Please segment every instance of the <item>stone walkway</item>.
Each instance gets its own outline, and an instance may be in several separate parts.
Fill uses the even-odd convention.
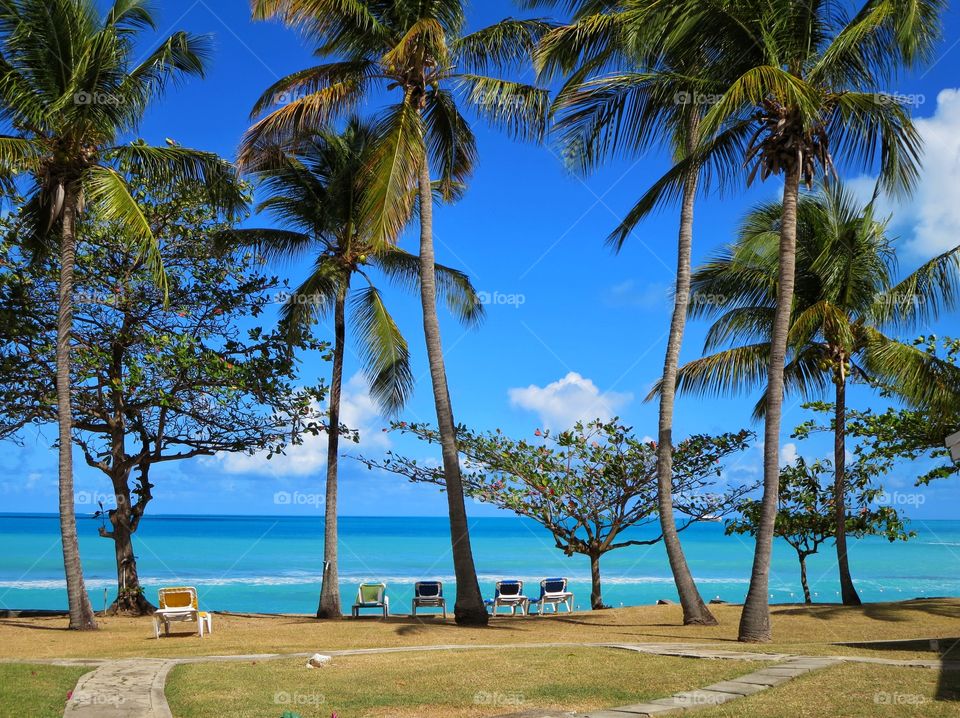
[[[81,677],[67,704],[64,714],[64,718],[173,718],[164,694],[166,676],[176,661],[160,659],[130,659],[111,661],[103,664],[94,671]]]
[[[583,714],[530,711],[500,718],[640,718],[718,705],[774,687],[806,673],[845,662],[857,662],[960,671],[960,663],[936,660],[903,660],[845,656],[806,656],[727,650],[714,644],[647,643],[640,644],[569,643],[510,644],[458,644],[324,651],[325,655],[337,656],[413,652],[500,649],[579,647],[613,648],[655,655],[714,660],[777,661],[776,665],[761,669],[732,680],[719,682],[696,690],[681,692],[665,698]],[[61,659],[36,662],[59,665],[91,665],[97,668],[81,678],[66,707],[63,718],[173,718],[163,692],[167,676],[173,665],[205,662],[258,661],[308,657],[309,653],[291,653],[193,657],[162,659],[135,658],[119,660],[84,659]]]

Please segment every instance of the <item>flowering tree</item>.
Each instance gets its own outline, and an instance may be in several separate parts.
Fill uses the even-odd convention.
[[[589,557],[591,565],[591,607],[603,608],[599,558],[608,551],[629,546],[655,544],[663,538],[660,534],[648,538],[626,537],[625,530],[657,523],[657,468],[656,443],[635,438],[630,428],[615,420],[578,423],[573,430],[556,433],[537,430],[533,441],[512,439],[499,430],[481,433],[459,426],[457,438],[464,475],[464,491],[468,496],[537,521],[553,534],[557,547],[569,556],[578,553]],[[694,435],[675,446],[673,473],[674,510],[685,517],[681,530],[705,518],[729,513],[753,486],[715,491],[715,480],[723,475],[723,459],[746,448],[753,434],[747,430],[715,436]],[[443,469],[389,451],[383,460],[359,459],[368,466],[396,473],[414,481],[443,486]],[[433,445],[439,442],[438,432],[428,424],[393,423],[393,430],[411,434]]]

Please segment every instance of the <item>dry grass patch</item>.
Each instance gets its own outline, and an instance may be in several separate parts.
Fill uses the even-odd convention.
[[[923,655],[915,652],[880,652],[827,645],[839,641],[955,636],[960,634],[960,599],[940,599],[846,607],[829,605],[773,607],[772,615],[775,643],[750,647],[736,642],[740,607],[731,605],[712,606],[722,625],[714,627],[682,626],[679,606],[646,606],[543,617],[493,619],[488,628],[459,628],[449,621],[431,618],[420,620],[405,618],[320,621],[308,616],[258,616],[216,615],[213,634],[201,640],[185,626],[175,626],[176,636],[154,640],[151,618],[103,618],[100,631],[75,633],[66,630],[66,618],[0,619],[0,657],[17,659],[79,657],[162,657],[309,652],[342,649],[448,644],[469,645],[560,642],[583,643],[700,642],[722,643],[724,648],[788,652],[906,657]]]
[[[734,677],[766,665],[758,662],[693,660],[650,656],[610,649],[529,649],[388,654],[336,657],[327,668],[312,670],[305,668],[305,661],[288,659],[253,663],[198,663],[176,666],[168,679],[166,691],[175,718],[277,718],[288,709],[307,718],[328,718],[334,711],[339,718],[419,718],[432,715],[447,718],[477,718],[533,709],[588,710],[657,697]]]
[[[851,663],[841,665],[802,676],[774,689],[697,713],[701,718],[821,718],[828,715],[849,718],[913,718],[920,715],[926,718],[956,718],[960,713],[960,672]]]

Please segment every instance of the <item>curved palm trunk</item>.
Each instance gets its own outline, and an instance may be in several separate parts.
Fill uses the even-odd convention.
[[[424,155],[419,174],[419,193],[421,232],[420,241],[420,278],[424,331],[436,409],[441,446],[451,534],[453,562],[457,586],[454,612],[456,623],[462,625],[487,625],[488,617],[481,595],[472,554],[460,469],[455,427],[445,370],[436,304],[435,263],[432,230],[432,190],[428,160]]]
[[[841,367],[841,374],[836,383],[834,465],[835,469],[834,502],[836,529],[836,546],[842,601],[843,605],[861,605],[861,601],[853,583],[849,567],[846,536],[846,506],[845,491],[846,487],[845,468],[846,453],[845,444],[846,388]]]
[[[69,610],[69,629],[85,630],[97,628],[94,613],[85,586],[80,558],[75,515],[72,455],[72,407],[70,369],[73,287],[76,248],[75,227],[77,200],[74,188],[68,184],[65,188],[64,209],[60,250],[60,271],[56,355],[56,382],[58,427],[59,517]]]
[[[764,441],[764,475],[760,522],[757,530],[755,551],[750,584],[740,620],[738,640],[746,642],[768,642],[771,638],[768,587],[775,519],[778,510],[780,433],[783,401],[784,369],[794,290],[795,274],[797,217],[801,164],[798,157],[785,177],[779,252],[778,296],[772,331],[768,375]]]
[[[335,338],[330,396],[324,524],[324,564],[320,598],[316,618],[338,618],[342,616],[338,575],[338,537],[337,514],[338,484],[338,457],[340,412],[345,334],[345,286],[337,295],[334,312]]]
[[[693,169],[686,177],[684,183],[680,219],[675,297],[663,372],[659,409],[659,427],[657,453],[658,508],[661,532],[683,611],[683,624],[716,625],[717,621],[702,599],[688,566],[678,534],[673,510],[672,489],[672,426],[679,355],[684,333],[691,282],[691,260],[694,208],[699,172]],[[690,123],[692,132],[687,151],[694,149],[697,124],[695,115]]]

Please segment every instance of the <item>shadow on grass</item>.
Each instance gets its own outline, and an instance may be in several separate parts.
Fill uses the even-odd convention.
[[[932,599],[916,599],[916,600],[893,603],[866,603],[861,606],[855,607],[838,604],[817,604],[779,608],[771,606],[771,614],[777,616],[805,615],[814,618],[825,620],[841,619],[849,617],[853,613],[859,613],[870,619],[889,622],[902,622],[912,620],[921,614],[960,619],[960,606],[956,601]]]

